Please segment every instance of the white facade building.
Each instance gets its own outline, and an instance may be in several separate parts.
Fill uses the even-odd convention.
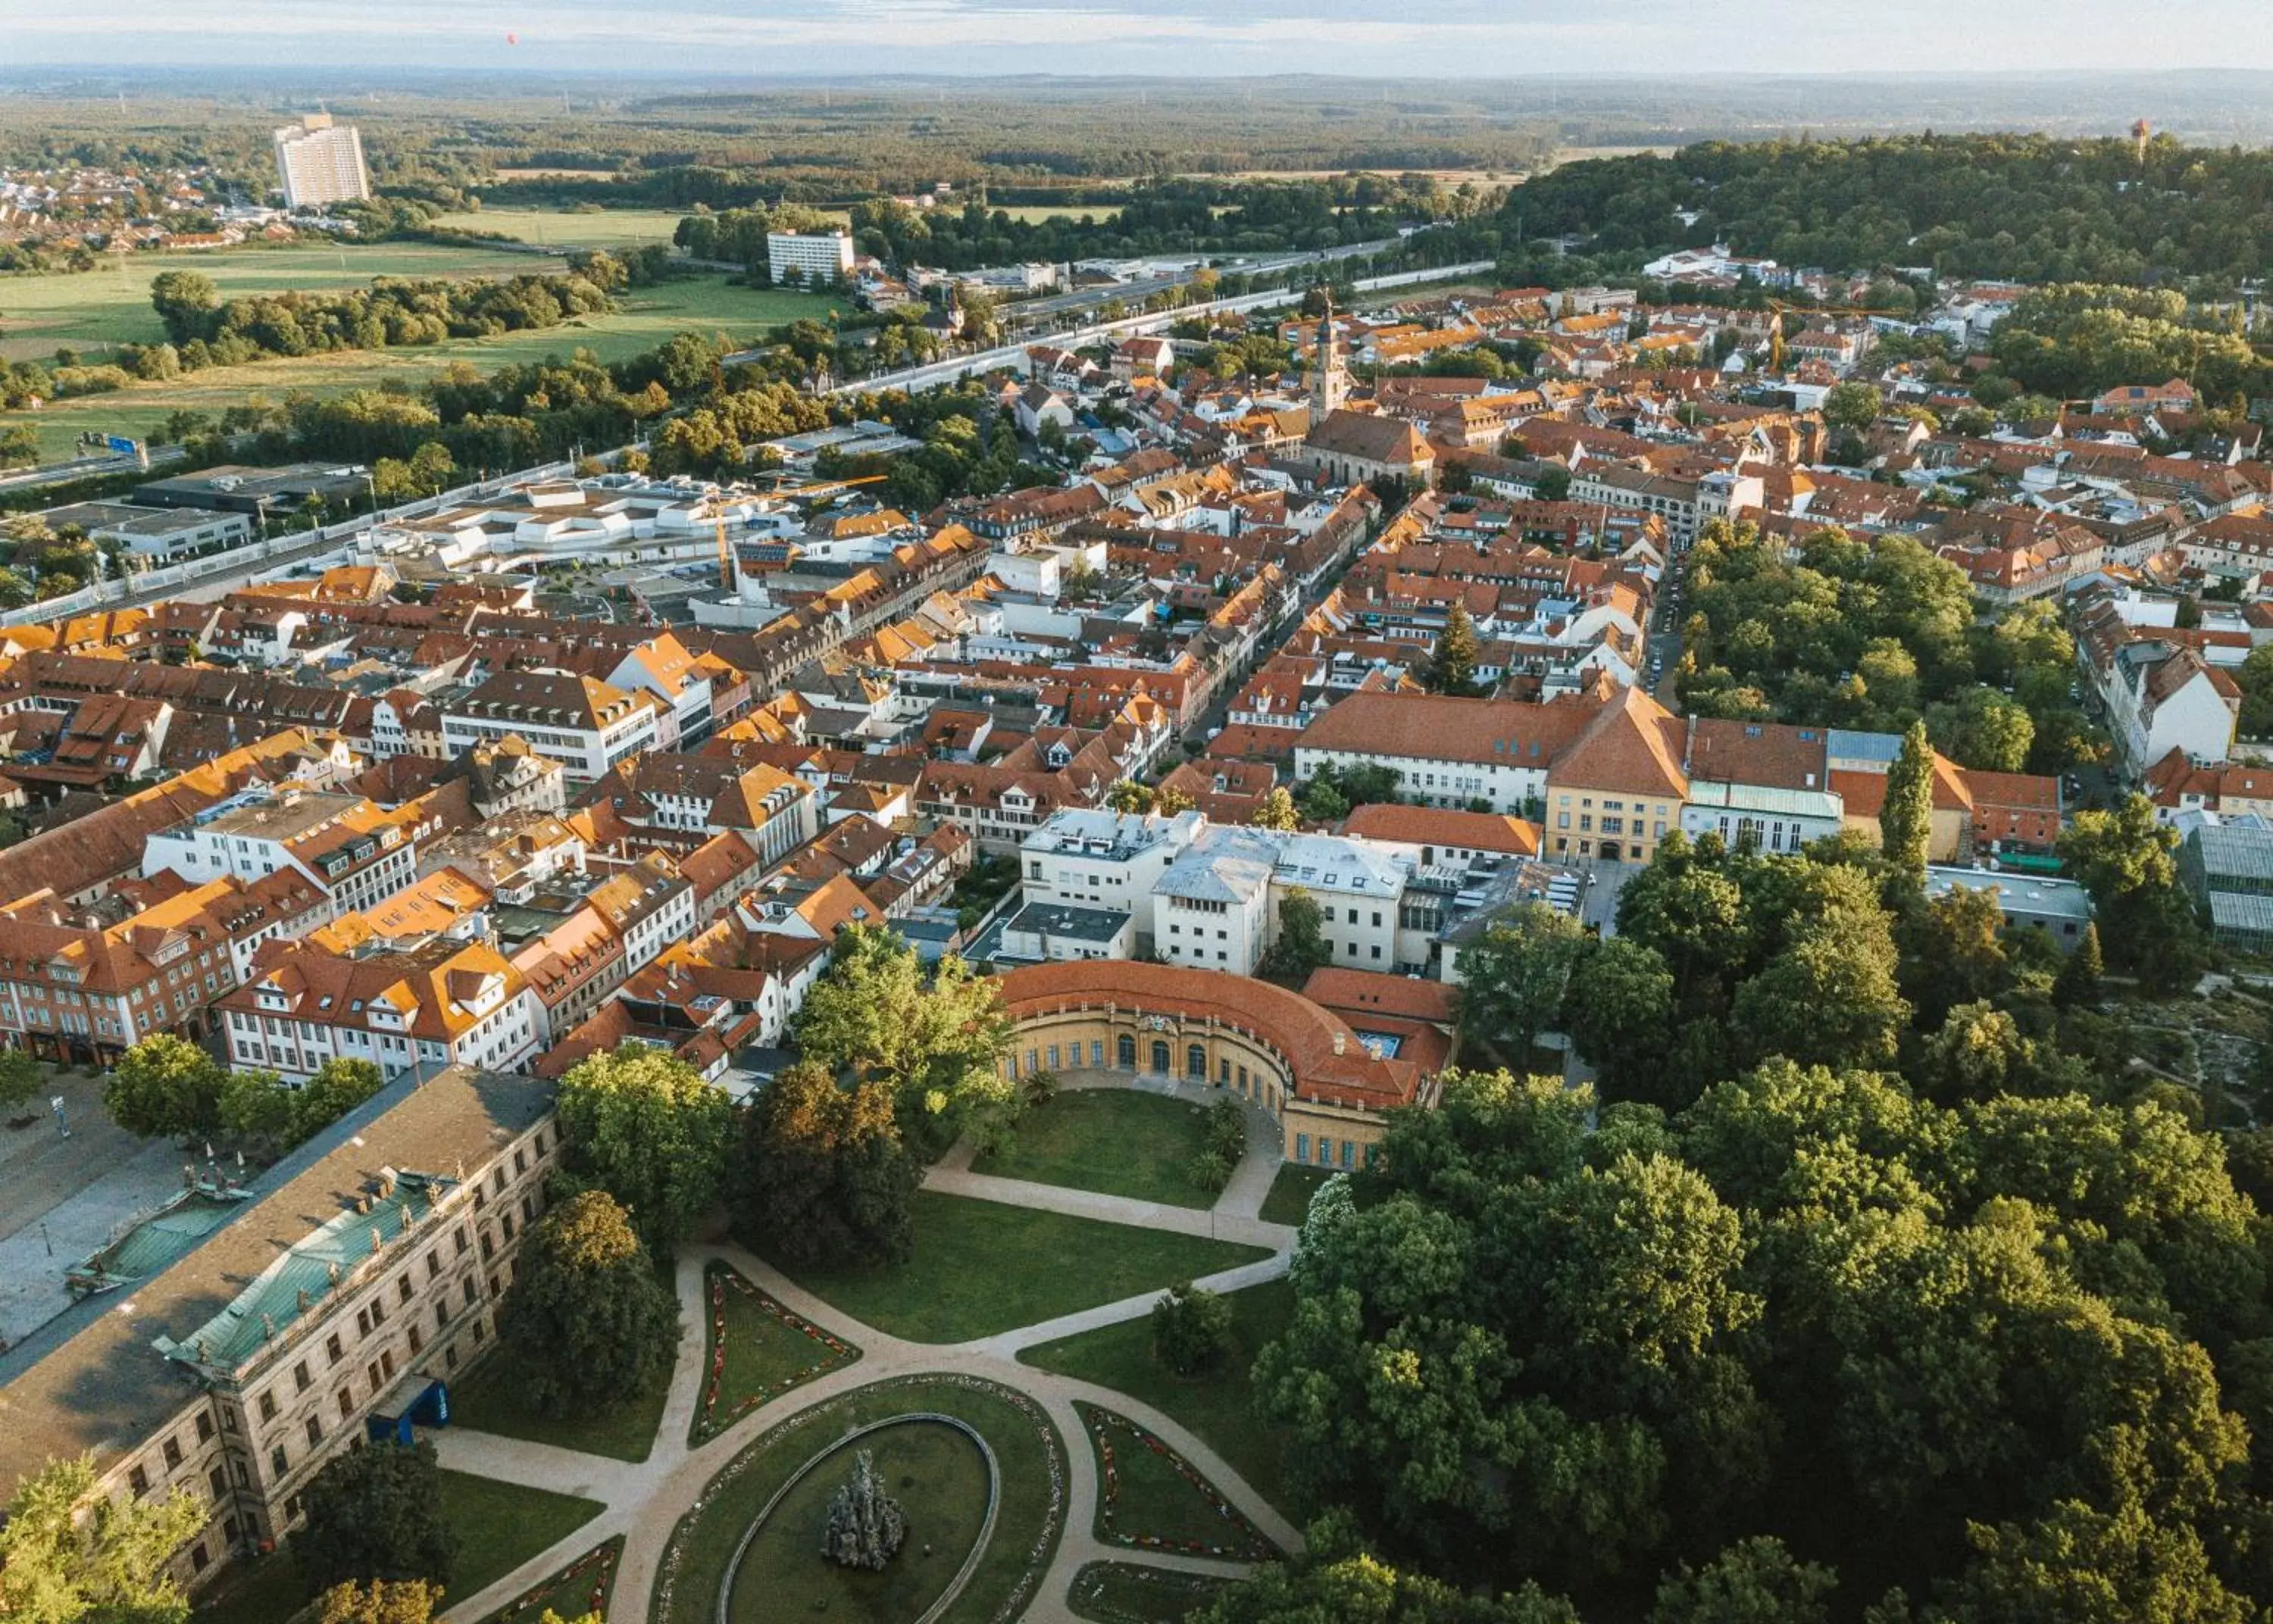
[[[1200,812],[1188,812],[1171,817],[1068,808],[1055,812],[1020,843],[1024,903],[1084,907],[1133,916],[1136,922],[1136,952],[1154,947],[1151,896],[1166,869],[1199,838],[1207,823]]]
[[[814,233],[769,232],[767,238],[769,268],[773,283],[779,285],[789,280],[788,273],[795,271],[795,280],[807,283],[831,281],[849,277],[853,268],[854,254],[851,236],[844,232]]]
[[[337,125],[326,113],[305,116],[300,125],[274,130],[273,138],[281,185],[289,209],[318,208],[339,202],[367,199],[371,193],[358,131],[354,125]]]

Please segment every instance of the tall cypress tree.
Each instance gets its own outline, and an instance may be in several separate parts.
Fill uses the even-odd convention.
[[[1900,752],[1890,772],[1879,818],[1883,852],[1894,867],[1922,887],[1930,844],[1932,803],[1933,752],[1923,722],[1914,722],[1905,735]]]

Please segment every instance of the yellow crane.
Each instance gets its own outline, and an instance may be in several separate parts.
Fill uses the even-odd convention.
[[[807,499],[820,499],[854,487],[881,482],[889,476],[883,474],[828,482],[780,493]],[[732,592],[735,587],[734,556],[727,536],[726,520],[722,515],[716,521],[716,549],[722,591]]]

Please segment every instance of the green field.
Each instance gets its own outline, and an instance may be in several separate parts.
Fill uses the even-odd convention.
[[[655,243],[670,244],[678,224],[687,210],[611,209],[582,212],[528,208],[486,209],[441,215],[432,222],[437,228],[502,234],[523,241],[554,247],[582,249],[611,249]]]
[[[1005,1154],[979,1157],[971,1167],[978,1173],[1076,1188],[1198,1209],[1212,1206],[1218,1192],[1192,1179],[1189,1165],[1205,1143],[1206,1109],[1195,1104],[1128,1089],[1064,1090],[1046,1103],[1030,1109],[1019,1119],[1015,1141]]]
[[[1317,1189],[1334,1175],[1328,1171],[1289,1163],[1279,1168],[1258,1215],[1266,1223],[1299,1226],[1307,1219],[1309,1204]]]
[[[444,1469],[439,1475],[444,1520],[459,1534],[461,1545],[447,1589],[452,1602],[468,1599],[569,1534],[604,1509],[601,1502]]]
[[[633,1394],[622,1406],[604,1411],[581,1411],[563,1418],[534,1412],[524,1402],[513,1362],[500,1351],[451,1386],[452,1418],[454,1426],[634,1463],[645,1460],[651,1450],[669,1394],[670,1374],[668,1368],[647,1392]]]
[[[789,291],[730,287],[722,275],[674,281],[620,296],[618,310],[544,329],[400,349],[345,352],[211,369],[168,382],[56,402],[38,413],[0,414],[0,426],[27,421],[41,430],[42,460],[57,461],[74,454],[76,438],[82,430],[146,438],[176,410],[217,414],[258,393],[274,402],[293,389],[326,396],[396,380],[416,385],[459,360],[486,369],[590,348],[604,363],[629,358],[683,331],[721,332],[738,341],[755,341],[769,330],[801,317],[824,317],[833,305],[826,297]],[[111,337],[134,342],[161,335],[146,302],[146,276],[130,299],[103,303],[95,288],[79,288],[77,305],[51,304],[41,320],[68,325],[74,332],[34,342],[29,351],[43,355],[62,341],[86,343],[85,330],[111,323]],[[52,282],[94,282],[111,274],[94,272],[86,277],[0,280],[0,311],[30,310],[21,290]],[[349,262],[373,273],[403,273],[401,258],[411,250],[348,251]],[[554,263],[529,256],[482,252],[479,256],[523,271]],[[274,286],[319,286],[304,273]],[[425,249],[421,253],[456,255],[464,270],[467,251]],[[18,323],[0,322],[12,334]]]
[[[13,360],[48,357],[60,344],[78,347],[91,362],[110,344],[155,341],[165,335],[149,301],[150,282],[167,270],[191,270],[211,278],[224,297],[365,285],[381,276],[506,275],[558,268],[556,262],[515,251],[388,243],[371,245],[247,247],[212,252],[132,254],[94,272],[0,278],[0,355]]]
[[[1221,1456],[1254,1489],[1283,1512],[1289,1509],[1278,1433],[1256,1415],[1249,1372],[1260,1348],[1283,1333],[1293,1313],[1293,1286],[1281,1279],[1228,1294],[1234,1314],[1234,1348],[1225,1368],[1212,1375],[1187,1379],[1167,1371],[1152,1354],[1150,1321],[1141,1318],[1024,1350],[1020,1362],[1130,1395],[1177,1420]]]
[[[983,1337],[1227,1269],[1269,1255],[1262,1248],[1070,1216],[920,1190],[913,1197],[914,1248],[910,1262],[896,1268],[821,1269],[784,1267],[791,1280],[865,1324],[918,1343],[952,1343]]]

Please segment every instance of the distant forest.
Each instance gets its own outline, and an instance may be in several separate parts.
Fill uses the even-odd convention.
[[[1507,212],[1525,239],[1570,235],[1589,258],[1633,266],[1676,247],[1725,243],[1740,253],[1830,270],[1928,267],[1944,275],[2132,284],[2200,280],[2228,288],[2262,273],[2273,254],[2273,152],[2190,147],[2164,137],[2149,142],[2142,160],[2131,140],[1992,135],[1900,138],[1846,142],[1713,143],[1685,148],[1671,157],[1639,155],[1567,166],[1527,182],[1509,198]]]

